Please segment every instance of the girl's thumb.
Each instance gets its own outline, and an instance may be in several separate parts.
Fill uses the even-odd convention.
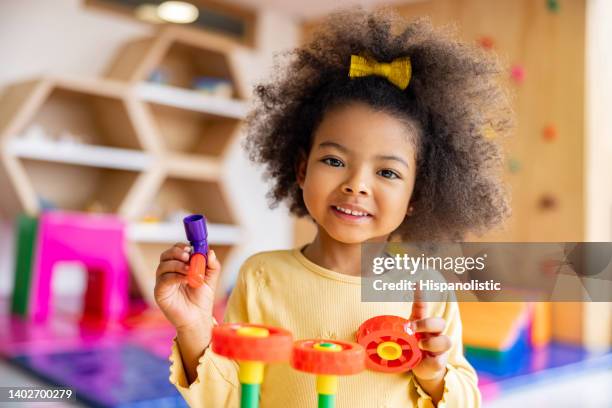
[[[208,260],[207,269],[219,270],[220,268],[220,264],[216,256],[216,255],[215,251],[211,249],[208,254]]]
[[[215,251],[211,249],[208,253],[206,269],[205,278],[206,283],[213,288],[215,287],[220,273],[221,266],[216,256]]]

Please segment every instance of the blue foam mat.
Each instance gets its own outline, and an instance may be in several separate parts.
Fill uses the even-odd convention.
[[[547,346],[539,349],[525,349],[520,353],[513,354],[512,358],[501,362],[495,359],[479,358],[467,358],[479,374],[496,383],[500,386],[503,392],[514,388],[557,379],[562,376],[593,370],[612,369],[612,352],[592,353],[581,347],[553,342]]]
[[[182,408],[188,406],[174,386],[168,381],[169,373],[169,362],[156,356],[144,349],[130,344],[110,347],[35,355],[23,355],[12,358],[10,361],[52,384],[73,389],[78,399],[91,406],[105,408],[138,408],[143,407],[162,408]]]

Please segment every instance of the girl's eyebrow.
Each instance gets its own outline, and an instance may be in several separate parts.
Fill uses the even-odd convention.
[[[329,147],[334,147],[341,151],[348,154],[349,150],[344,146],[335,142],[327,141],[326,141],[319,144],[318,148]]]
[[[333,147],[345,153],[349,153],[349,149],[342,145],[335,142],[326,141],[319,144],[317,148],[329,147]],[[410,167],[406,161],[400,157],[393,155],[378,155],[374,157],[379,160],[389,160],[396,161],[402,164],[409,169]]]
[[[374,158],[381,160],[391,160],[396,161],[402,164],[407,168],[411,168],[410,167],[407,162],[403,159],[397,156],[391,155],[378,155]]]

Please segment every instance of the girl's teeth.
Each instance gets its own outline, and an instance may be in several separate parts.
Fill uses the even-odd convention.
[[[356,211],[353,211],[339,207],[335,207],[340,211],[354,216],[365,216],[368,214],[360,212]]]

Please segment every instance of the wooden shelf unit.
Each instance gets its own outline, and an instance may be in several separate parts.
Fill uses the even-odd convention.
[[[121,58],[116,58],[110,66],[106,76],[113,79],[133,83],[142,83],[148,81],[153,72],[157,69],[161,69],[166,72],[168,79],[167,86],[190,89],[194,78],[199,76],[221,77],[231,79],[234,87],[233,98],[239,100],[245,100],[248,96],[248,92],[241,77],[236,59],[237,54],[242,48],[239,44],[232,40],[216,34],[204,32],[195,32],[187,28],[175,26],[167,26],[161,28],[156,36],[137,40],[128,43],[117,53]]]
[[[232,54],[240,48],[235,42],[213,34],[195,32],[177,27],[163,27],[155,36],[130,42],[118,53],[105,78],[89,78],[47,77],[10,86],[0,98],[0,190],[3,210],[10,215],[26,212],[35,215],[48,205],[63,209],[86,211],[93,208],[118,214],[126,220],[130,248],[128,252],[135,280],[144,296],[152,303],[152,290],[159,253],[175,242],[185,240],[180,220],[167,221],[181,212],[204,213],[209,220],[210,242],[223,262],[241,242],[240,226],[225,189],[222,168],[227,149],[235,140],[246,113],[245,93]],[[192,76],[222,76],[234,86],[230,97],[211,96],[189,88]],[[152,72],[159,68],[167,70],[169,80],[167,84],[146,82]],[[160,222],[149,222],[152,206]]]
[[[166,105],[150,104],[149,108],[156,126],[160,133],[160,143],[163,149],[169,151],[189,153],[218,157],[223,155],[226,149],[234,139],[239,130],[240,122],[238,118],[230,117],[221,115],[216,112],[214,114],[177,107],[173,107]]]

